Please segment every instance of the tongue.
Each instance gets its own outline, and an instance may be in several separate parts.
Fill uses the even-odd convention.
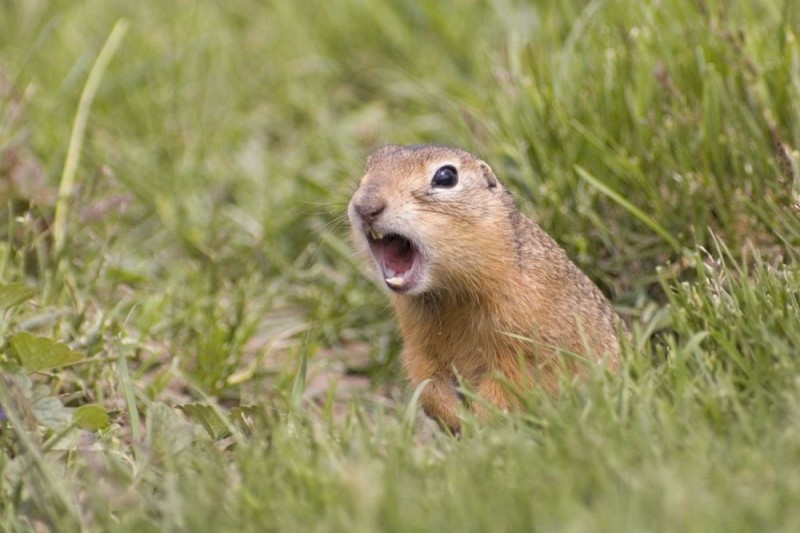
[[[387,278],[392,278],[398,276],[402,276],[413,267],[413,250],[409,242],[403,239],[397,238],[389,238],[384,246],[383,255],[383,261],[385,273]]]

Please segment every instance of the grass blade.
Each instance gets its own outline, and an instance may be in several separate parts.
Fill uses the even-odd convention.
[[[128,413],[132,437],[135,444],[133,448],[134,457],[138,452],[138,447],[141,443],[141,428],[139,412],[136,403],[135,394],[121,340],[117,338],[118,364],[118,368],[120,385]]]
[[[88,118],[92,103],[105,71],[128,28],[128,20],[121,19],[116,23],[93,65],[83,89],[71,132],[67,154],[59,186],[53,226],[54,252],[57,258],[63,249],[66,233],[66,223],[69,207],[69,201],[75,185],[75,177],[79,161]]]
[[[654,219],[649,216],[618,193],[599,180],[582,167],[576,165],[575,168],[579,175],[597,190],[611,199],[643,223],[668,243],[675,252],[680,251],[682,244]]]

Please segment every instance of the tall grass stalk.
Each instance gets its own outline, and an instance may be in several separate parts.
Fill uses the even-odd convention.
[[[92,66],[80,98],[69,139],[67,154],[59,184],[53,223],[53,244],[55,256],[60,257],[65,243],[70,202],[72,197],[86,129],[93,101],[107,67],[127,31],[129,24],[127,20],[121,19],[116,22]]]

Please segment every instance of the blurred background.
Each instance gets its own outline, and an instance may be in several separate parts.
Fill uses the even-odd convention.
[[[623,2],[555,2],[473,1],[454,6],[347,0],[333,3],[229,2],[5,2],[0,20],[1,187],[6,215],[4,279],[34,279],[47,288],[47,303],[70,306],[78,319],[52,318],[55,337],[80,337],[119,321],[152,351],[177,358],[215,391],[241,367],[246,345],[258,356],[272,339],[296,339],[321,349],[356,340],[394,339],[384,297],[364,278],[349,249],[344,208],[360,176],[366,154],[381,144],[433,142],[460,146],[483,157],[514,190],[522,210],[536,219],[628,314],[639,315],[651,301],[662,302],[654,267],[670,265],[669,277],[685,275],[684,249],[710,245],[712,232],[737,256],[750,247],[780,262],[800,240],[796,212],[798,123],[797,12],[789,3],[754,2],[738,6],[669,1],[643,7]],[[115,23],[123,19],[130,25],[101,80],[91,109],[69,209],[63,258],[49,255],[50,224],[80,95],[94,61]]]

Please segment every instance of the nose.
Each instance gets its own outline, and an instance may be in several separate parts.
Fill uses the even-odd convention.
[[[368,223],[374,222],[379,215],[386,209],[386,203],[384,199],[376,195],[369,195],[358,198],[354,204],[354,209],[361,219]]]

